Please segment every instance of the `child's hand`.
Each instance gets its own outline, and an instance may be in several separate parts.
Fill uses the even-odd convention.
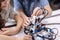
[[[5,35],[12,35],[16,34],[16,33],[15,29],[11,28],[2,28],[2,31],[4,31],[0,34]]]
[[[23,25],[24,27],[29,25],[30,24],[30,20],[29,17],[25,17],[24,20]]]
[[[38,16],[42,15],[42,9],[41,11],[40,7],[36,7],[33,11],[33,14],[30,16]]]

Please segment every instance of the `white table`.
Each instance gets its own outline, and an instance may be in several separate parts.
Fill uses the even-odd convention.
[[[52,17],[44,20],[48,21],[46,22],[49,23],[60,23],[60,16],[55,16],[57,17]],[[59,32],[57,36],[56,40],[60,40],[60,25],[49,25],[45,27],[53,28],[57,28]],[[56,10],[52,12],[52,15],[55,15],[60,14],[60,9],[58,10]]]
[[[55,16],[57,17],[51,17],[53,18],[44,19],[48,22],[46,23],[60,23],[60,16]],[[45,27],[53,28],[57,28],[59,31],[58,35],[57,36],[56,40],[60,40],[60,25],[49,25]],[[21,32],[17,33],[19,34],[14,35],[14,37],[19,37],[24,35],[23,30],[22,28]],[[52,12],[52,15],[55,15],[60,14],[60,9],[58,10],[56,10]]]

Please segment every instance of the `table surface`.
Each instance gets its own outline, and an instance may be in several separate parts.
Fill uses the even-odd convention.
[[[60,23],[60,16],[55,16],[57,17],[53,17],[46,19],[43,20],[48,22],[46,23]],[[49,25],[45,27],[53,28],[57,28],[59,31],[60,29],[60,25]],[[24,35],[23,30],[22,28],[21,32],[17,33],[19,34],[13,35],[15,37],[19,37]],[[58,10],[56,10],[52,12],[52,15],[55,15],[60,14],[60,9]],[[56,40],[60,40],[60,30],[58,34]]]

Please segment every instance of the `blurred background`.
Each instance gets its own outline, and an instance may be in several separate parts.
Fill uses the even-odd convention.
[[[55,10],[60,9],[60,0],[48,0],[52,9]]]

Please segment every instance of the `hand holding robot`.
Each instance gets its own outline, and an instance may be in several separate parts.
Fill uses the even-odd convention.
[[[57,32],[56,34],[53,30],[57,30],[57,29],[56,28],[50,29],[52,28],[47,28],[43,25],[46,25],[40,22],[48,15],[48,14],[47,10],[44,10],[43,13],[43,15],[39,16],[35,16],[31,18],[29,27],[27,28],[26,26],[24,29],[24,33],[28,35],[31,35],[32,36],[32,40],[37,40],[34,38],[40,37],[38,38],[42,38],[39,40],[55,40],[56,36],[58,32],[58,30]]]

